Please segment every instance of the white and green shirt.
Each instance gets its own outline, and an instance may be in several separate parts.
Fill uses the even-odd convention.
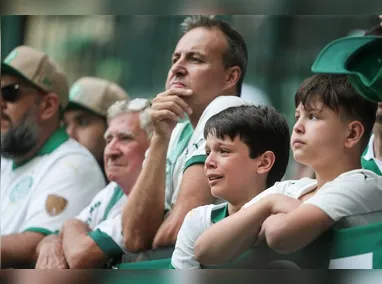
[[[200,206],[190,211],[186,216],[177,237],[175,248],[171,260],[171,267],[177,269],[197,269],[201,268],[200,263],[195,260],[194,249],[194,245],[197,239],[210,227],[215,223],[223,219],[228,216],[228,203],[222,203],[224,204]]]
[[[303,203],[314,205],[323,211],[333,220],[337,222],[336,228],[346,228],[374,223],[382,219],[382,177],[369,170],[360,169],[343,173],[333,180],[324,184],[317,193]],[[267,196],[274,193],[284,194],[297,199],[301,196],[313,190],[317,187],[317,183],[316,179],[305,178],[297,180],[278,182],[255,197],[243,207],[247,207]]]
[[[118,256],[124,252],[127,252],[124,246],[123,242],[121,213],[122,213],[123,204],[127,201],[127,197],[120,186],[114,182],[110,182],[107,186],[96,195],[88,206],[82,210],[82,211],[76,218],[87,224],[92,231],[88,234],[102,250],[107,255],[112,258]]]
[[[374,134],[373,134],[370,139],[368,145],[363,154],[361,160],[362,167],[365,169],[371,170],[372,171],[379,175],[382,175],[382,161],[381,161],[376,158],[375,157],[373,145],[374,143]]]
[[[1,235],[6,235],[28,231],[32,231],[47,235],[60,229],[64,221],[75,216],[87,205],[97,192],[105,186],[103,174],[94,158],[88,150],[74,140],[69,138],[64,129],[61,128],[54,132],[34,157],[21,164],[16,164],[10,160],[1,158],[1,198],[0,202],[1,218]]]
[[[172,133],[168,149],[166,163],[166,180],[165,203],[165,210],[167,211],[171,210],[177,199],[181,182],[185,171],[187,168],[195,164],[204,164],[206,159],[205,146],[205,141],[203,135],[205,124],[210,117],[229,107],[246,104],[241,98],[234,96],[221,96],[212,101],[207,107],[200,118],[195,129],[194,129],[189,121],[185,121],[178,123]]]

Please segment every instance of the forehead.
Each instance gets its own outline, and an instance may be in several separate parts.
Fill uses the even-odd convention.
[[[121,114],[111,120],[109,124],[107,132],[110,133],[127,132],[131,132],[137,134],[141,131],[139,120],[139,113],[128,113],[124,114]]]
[[[204,53],[222,54],[226,50],[227,46],[227,42],[225,37],[223,33],[219,30],[215,28],[208,28],[199,27],[193,29],[188,32],[179,40],[174,52],[174,53],[181,52],[179,53],[185,52],[196,51]]]

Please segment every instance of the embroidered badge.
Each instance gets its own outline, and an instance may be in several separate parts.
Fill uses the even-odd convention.
[[[59,215],[66,207],[68,202],[66,199],[60,196],[52,194],[50,194],[49,196],[48,194],[45,204],[45,208],[47,212],[51,217]]]

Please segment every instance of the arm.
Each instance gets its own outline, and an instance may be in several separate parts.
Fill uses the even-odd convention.
[[[190,113],[189,107],[180,96],[186,96],[191,94],[190,90],[174,88],[164,92],[158,95],[153,101],[150,113],[151,118],[154,128],[154,134],[150,144],[150,148],[147,159],[143,168],[129,196],[129,202],[124,206],[122,220],[125,247],[131,252],[135,252],[151,248],[153,239],[164,218],[165,179],[166,169],[166,157],[169,143],[172,132],[175,127],[179,117],[184,117],[184,112]]]
[[[332,219],[320,209],[310,204],[304,204],[289,213],[283,214],[279,214],[271,216],[264,222],[264,236],[267,243],[270,248],[280,253],[291,253],[303,248],[310,243],[325,231],[329,229],[334,223]]]
[[[204,165],[200,164],[194,164],[185,170],[180,187],[179,194],[173,209],[160,227],[154,239],[153,246],[155,248],[162,246],[171,245],[175,244],[178,233],[186,215],[190,211],[194,208],[204,205],[210,204],[214,202],[215,198],[211,195],[211,191],[204,173]]]
[[[108,261],[108,257],[88,235],[89,231],[90,231],[88,225],[79,220],[75,219],[70,219],[64,223],[63,230],[63,246],[64,254],[70,268],[80,269],[89,268],[100,268]]]
[[[36,248],[40,241],[44,238],[43,234],[35,232],[28,232],[30,231],[17,234],[13,234],[9,235],[1,236],[1,268],[20,268],[34,266],[37,257],[36,252]]]
[[[300,205],[300,201],[281,194],[272,194],[260,200],[247,208],[243,208],[238,212],[213,225],[198,239],[195,245],[195,254],[196,260],[205,265],[212,265],[223,264],[234,259],[256,243],[259,232],[263,223],[270,215],[285,212],[289,212]]]
[[[129,196],[129,200],[125,204],[123,208],[122,223],[125,247],[131,252],[135,252],[151,248],[151,244],[156,232],[163,221],[164,217],[165,178],[166,162],[166,157],[168,142],[162,140],[154,134],[151,143],[147,159],[140,175]]]
[[[38,256],[35,269],[62,269],[69,268],[65,258],[62,246],[62,234],[58,235],[53,234],[44,238],[39,244],[36,251]]]

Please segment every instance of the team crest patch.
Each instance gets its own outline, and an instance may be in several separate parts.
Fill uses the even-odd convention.
[[[49,196],[48,194],[45,204],[45,208],[48,214],[53,217],[58,215],[66,208],[68,201],[64,198],[60,196],[51,194]]]
[[[33,178],[30,176],[28,176],[19,181],[10,192],[10,200],[12,203],[16,203],[19,201],[20,201],[26,197],[29,193],[33,183]]]

